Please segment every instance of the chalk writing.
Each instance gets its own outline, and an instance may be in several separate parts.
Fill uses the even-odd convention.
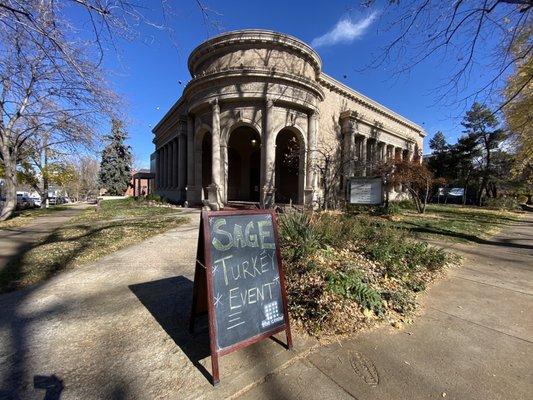
[[[224,348],[283,324],[284,320],[282,309],[281,291],[272,218],[271,214],[247,214],[249,215],[215,216],[209,218],[213,284],[213,291],[217,332],[217,344],[219,348]]]

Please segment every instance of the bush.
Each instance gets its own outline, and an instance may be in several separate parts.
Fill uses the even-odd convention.
[[[296,211],[284,214],[279,217],[282,244],[284,252],[284,258],[293,263],[312,256],[320,247],[322,240],[316,224],[313,224],[311,220],[311,214],[307,212],[301,212]]]
[[[415,293],[424,290],[427,283],[435,276],[429,272],[442,268],[450,259],[444,251],[414,240],[408,236],[408,232],[398,228],[383,220],[364,215],[342,214],[330,212],[318,213],[293,212],[280,215],[280,234],[282,255],[286,263],[287,290],[291,317],[310,334],[350,333],[379,320],[401,318],[416,308]]]
[[[485,207],[490,209],[511,211],[520,210],[519,204],[516,198],[512,197],[500,197],[498,198],[490,198],[486,199],[485,203]]]
[[[371,310],[380,315],[382,311],[382,299],[379,293],[370,287],[363,280],[362,272],[355,270],[346,272],[342,271],[331,272],[328,276],[327,280],[328,290],[340,295],[345,298],[356,301],[362,308]]]
[[[395,202],[401,209],[406,210],[416,210],[416,207],[414,203],[411,199],[406,199]]]
[[[397,215],[402,213],[403,209],[399,204],[398,202],[389,202],[388,206],[385,210],[385,213],[388,215]]]

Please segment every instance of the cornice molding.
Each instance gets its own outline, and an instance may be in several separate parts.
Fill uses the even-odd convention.
[[[267,68],[227,68],[216,72],[204,75],[195,78],[188,83],[183,92],[183,97],[188,97],[198,87],[214,81],[222,81],[226,79],[230,80],[229,85],[235,85],[235,79],[249,78],[252,82],[251,78],[261,78],[265,81],[270,81],[270,83],[287,83],[307,90],[313,93],[321,102],[324,98],[324,92],[319,84],[312,80],[304,77],[293,74],[281,72],[275,69]]]
[[[373,111],[390,119],[406,127],[415,131],[422,136],[425,137],[425,132],[420,126],[410,121],[389,109],[349,87],[331,77],[326,74],[322,73],[318,80],[321,85],[350,99]]]

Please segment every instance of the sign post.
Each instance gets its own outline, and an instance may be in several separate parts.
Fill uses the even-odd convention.
[[[287,347],[292,349],[292,340],[289,323],[285,281],[279,247],[276,216],[272,210],[202,212],[196,262],[192,306],[189,327],[193,333],[195,317],[203,312],[208,314],[213,383],[216,387],[220,380],[219,375],[218,359],[222,356],[267,338],[282,331],[286,331]]]

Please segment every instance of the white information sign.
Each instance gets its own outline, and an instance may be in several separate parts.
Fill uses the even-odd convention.
[[[373,205],[383,204],[383,197],[382,182],[381,178],[352,178],[349,182],[349,188],[348,199],[350,204]]]

